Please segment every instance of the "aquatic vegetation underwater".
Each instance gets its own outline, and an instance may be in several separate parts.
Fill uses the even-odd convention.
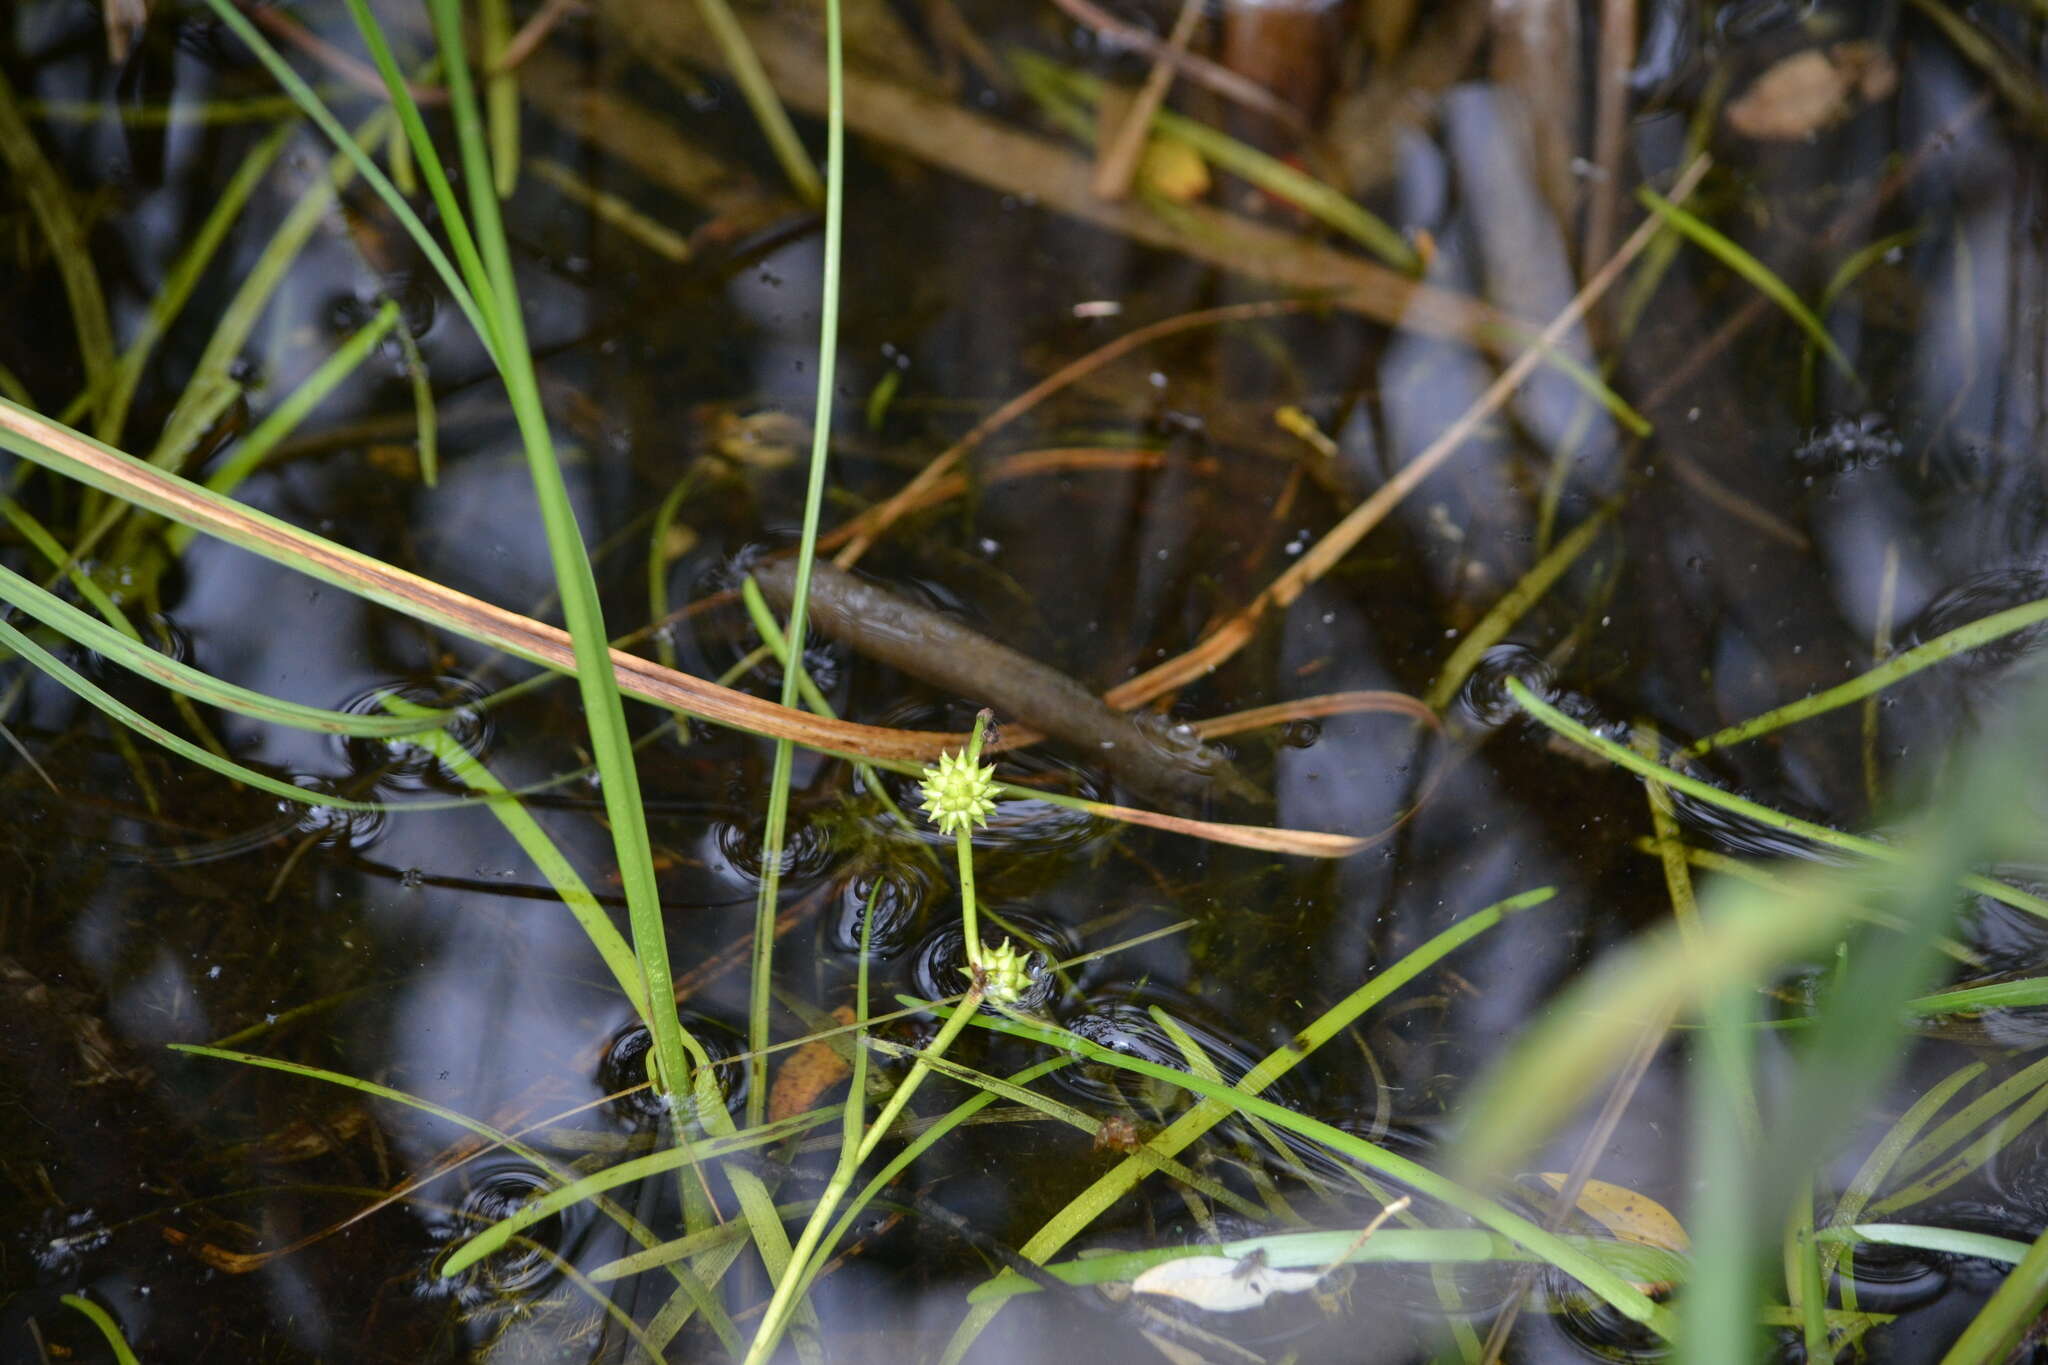
[[[2029,1360],[2048,1348],[2048,769],[2048,517],[2041,6],[1664,1],[781,1],[20,3],[0,40],[2,272],[0,616],[0,1049],[0,1358],[28,1360],[1461,1361]]]

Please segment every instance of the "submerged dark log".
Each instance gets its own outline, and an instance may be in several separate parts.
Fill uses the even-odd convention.
[[[1013,718],[1071,744],[1129,788],[1155,800],[1183,803],[1211,793],[1257,794],[1223,757],[1191,736],[1181,743],[1163,729],[1112,709],[1069,676],[974,631],[950,617],[902,598],[870,581],[821,561],[813,566],[809,597],[810,620],[819,629],[867,656],[968,699],[991,705],[1001,717]],[[794,595],[795,561],[783,558],[761,562],[750,571],[766,596],[778,609],[787,609]]]

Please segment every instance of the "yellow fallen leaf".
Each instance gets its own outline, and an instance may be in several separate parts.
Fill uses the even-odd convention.
[[[1577,1202],[1578,1208],[1622,1240],[1682,1253],[1689,1250],[1689,1238],[1676,1217],[1657,1201],[1623,1186],[1597,1180],[1587,1180]],[[1540,1177],[1553,1190],[1561,1189],[1568,1177],[1560,1173],[1543,1173]]]

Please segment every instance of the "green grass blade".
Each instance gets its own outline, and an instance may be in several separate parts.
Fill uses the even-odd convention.
[[[2015,1263],[2021,1261],[2029,1250],[2029,1243],[1992,1235],[1912,1224],[1884,1223],[1859,1223],[1830,1228],[1818,1234],[1820,1240],[1850,1244],[1870,1244],[1904,1246],[1952,1255]]]
[[[826,191],[742,26],[725,0],[696,0],[698,9],[786,177],[799,197],[812,206],[820,202]]]
[[[1862,387],[1852,365],[1815,314],[1783,280],[1735,242],[1693,214],[1644,186],[1637,189],[1638,200],[1648,209],[1770,299],[1807,334],[1851,384]]]
[[[1919,671],[2048,620],[2048,599],[2041,599],[2002,610],[1956,628],[1894,656],[1853,679],[1753,717],[1697,741],[1688,752],[1700,755],[1717,748],[1723,748],[1860,701]]]
[[[464,280],[404,197],[375,164],[357,138],[348,135],[310,86],[298,74],[230,0],[207,0],[216,15],[253,52],[283,88],[383,200],[417,244],[456,303],[495,358],[499,345]],[[444,220],[458,254],[462,254],[467,238],[459,214]],[[402,122],[409,108],[417,120],[417,110],[408,97],[394,101]],[[384,114],[374,121],[381,132]],[[417,142],[426,142],[423,125]],[[453,203],[452,194],[443,211]]]
[[[2005,1109],[2030,1095],[2048,1091],[2048,1058],[2044,1058],[2016,1072],[1965,1105],[1912,1146],[1897,1162],[1898,1174],[1910,1176],[1923,1170]]]
[[[1894,865],[1909,864],[1910,856],[1896,846],[1865,839],[1790,816],[1654,762],[1586,728],[1535,697],[1519,679],[1510,678],[1507,690],[1530,715],[1552,730],[1638,775],[1658,782],[1776,830],[1825,846]],[[2001,882],[1970,873],[1957,879],[1960,885],[2037,916],[2048,918],[2048,902]]]
[[[490,161],[494,172],[493,189],[500,200],[510,200],[517,187],[520,162],[520,120],[518,75],[516,69],[502,68],[500,62],[513,31],[507,0],[481,0],[478,9],[480,59],[486,69],[484,100],[489,133]]]
[[[438,486],[438,420],[432,388],[424,358],[411,331],[401,320],[396,335],[405,356],[407,375],[414,399],[417,453],[421,481],[429,490]]]
[[[2030,1327],[2036,1325],[2044,1310],[2048,1310],[2048,1233],[2043,1233],[2028,1249],[1998,1289],[1942,1359],[1941,1365],[1995,1365],[2008,1359]]]
[[[1545,903],[1556,894],[1546,886],[1489,906],[1452,925],[1361,985],[1301,1031],[1292,1045],[1275,1050],[1252,1068],[1234,1089],[1256,1095],[1352,1025],[1358,1018],[1456,949],[1502,921],[1507,915]],[[1079,1235],[1136,1186],[1150,1168],[1135,1156],[1128,1157],[1062,1206],[1019,1250],[1025,1258],[1043,1263]],[[1147,1152],[1174,1157],[1232,1113],[1227,1102],[1204,1100],[1149,1140]],[[996,1313],[993,1305],[973,1308],[947,1347],[947,1359],[958,1359]]]
[[[1690,1214],[1695,1267],[1680,1309],[1682,1358],[1689,1365],[1750,1365],[1762,1355],[1762,1335],[1752,1309],[1765,1298],[1756,1245],[1761,1213],[1752,1194],[1759,1154],[1754,1135],[1742,1120],[1742,1103],[1755,1092],[1754,1037],[1749,1027],[1750,1001],[1737,987],[1717,993],[1706,1005],[1708,1049],[1689,1069],[1687,1077],[1693,1097],[1692,1187],[1700,1193]]]
[[[105,393],[116,364],[107,304],[73,197],[45,155],[22,115],[10,84],[0,75],[0,160],[7,164],[49,246],[51,258],[70,304],[76,341],[89,390]]]
[[[0,645],[15,652],[60,685],[120,723],[178,755],[229,779],[299,804],[355,811],[384,810],[380,803],[365,802],[298,787],[222,757],[162,727],[86,679],[10,624],[0,621]]]
[[[1963,1013],[1972,1013],[1995,1009],[2013,1009],[2048,1005],[2048,977],[2031,977],[1979,986],[1960,988],[1922,996],[1908,1002],[1908,1010],[1921,1016]]]
[[[423,117],[382,28],[364,0],[347,0],[349,11],[383,80],[418,168],[426,180],[468,291],[478,311],[471,319],[488,347],[495,349],[500,340],[482,328],[496,320],[483,307],[487,273],[469,223],[462,212],[444,164],[428,132]],[[423,227],[412,234],[420,241]]]
[[[399,322],[398,304],[387,299],[369,322],[352,334],[233,448],[205,480],[205,486],[218,493],[231,494],[305,418],[360,366]],[[181,554],[195,533],[190,527],[175,526],[164,537],[173,554]]]
[[[631,741],[613,671],[594,577],[554,449],[526,341],[519,298],[492,184],[492,175],[464,50],[459,9],[447,0],[435,0],[430,9],[443,60],[485,279],[470,281],[498,346],[496,357],[522,438],[577,669],[578,681],[641,970],[655,1057],[665,1091],[686,1094],[690,1052],[675,1007],[661,910]]]
[[[138,1365],[138,1360],[119,1325],[107,1311],[96,1303],[75,1293],[67,1293],[60,1296],[59,1301],[83,1314],[100,1332],[111,1350],[118,1365]]]
[[[839,0],[826,0],[828,95],[828,146],[815,415],[793,593],[784,639],[789,642],[789,661],[783,670],[780,703],[788,709],[799,703],[802,649],[806,634],[809,587],[821,517],[834,405],[844,217],[844,113],[842,36]],[[758,1051],[767,1045],[767,1016],[781,860],[794,749],[788,740],[776,744],[764,838],[763,878],[759,894],[750,975],[750,1047]],[[724,0],[699,0],[707,17],[724,8]],[[766,1096],[750,1095],[750,1119]],[[737,62],[737,54],[728,46],[728,62]]]
[[[1089,1256],[1084,1259],[1047,1264],[1046,1271],[1065,1283],[1079,1287],[1133,1280],[1146,1269],[1197,1254],[1239,1259],[1259,1255],[1268,1266],[1285,1269],[1317,1268],[1335,1264],[1436,1264],[1534,1263],[1541,1260],[1498,1234],[1469,1229],[1384,1229],[1356,1246],[1357,1230],[1341,1229],[1262,1236],[1196,1247],[1174,1246]],[[1603,1238],[1568,1236],[1565,1240],[1598,1261],[1638,1282],[1683,1283],[1690,1273],[1686,1259],[1661,1248]],[[967,1294],[969,1303],[984,1303],[1042,1291],[1039,1285],[1019,1277],[986,1281]]]
[[[1428,1168],[1327,1123],[1245,1091],[1211,1082],[1177,1069],[1125,1055],[1068,1032],[1017,1019],[981,1015],[973,1019],[979,1026],[1078,1054],[1091,1061],[1155,1079],[1221,1102],[1231,1111],[1263,1119],[1372,1170],[1410,1185],[1425,1195],[1469,1215],[1569,1275],[1624,1316],[1668,1337],[1674,1334],[1670,1313],[1640,1290],[1560,1238],[1494,1201]],[[927,1008],[950,1019],[964,1015],[960,1008],[927,1003]]]
[[[0,599],[22,610],[74,642],[91,649],[135,673],[196,700],[261,721],[308,731],[373,738],[413,735],[438,728],[450,718],[443,712],[426,712],[417,717],[356,715],[301,705],[228,683],[145,645],[137,639],[97,619],[0,564]]]

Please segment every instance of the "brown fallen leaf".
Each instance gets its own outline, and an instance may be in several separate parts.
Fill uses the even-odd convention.
[[[770,1094],[768,1116],[771,1122],[806,1112],[812,1108],[825,1093],[851,1073],[851,1065],[829,1041],[817,1040],[796,1049],[777,1071]],[[855,1015],[849,1007],[841,1006],[833,1012],[833,1018],[842,1024],[853,1024]]]
[[[1888,54],[1874,42],[1854,41],[1800,51],[1770,66],[1727,110],[1728,125],[1739,134],[1759,140],[1788,141],[1804,139],[1852,114],[1858,106],[1888,97],[1897,87],[1897,68]]]

